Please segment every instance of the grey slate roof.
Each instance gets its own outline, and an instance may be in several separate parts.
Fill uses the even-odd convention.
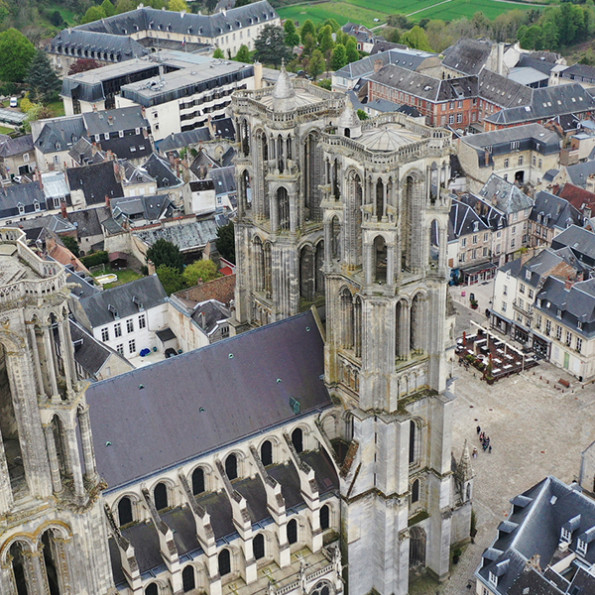
[[[189,36],[214,37],[238,30],[245,27],[269,22],[279,17],[267,0],[262,0],[247,5],[211,15],[205,15],[168,11],[164,11],[146,7],[79,26],[74,30],[81,31],[95,31],[120,36],[126,36],[138,31],[168,31]]]
[[[50,43],[49,50],[52,53],[70,55],[85,58],[93,58],[108,62],[119,62],[147,55],[150,51],[132,38],[122,32],[118,34],[112,34],[105,32],[95,32],[87,30],[83,27],[68,28],[61,31]]]
[[[482,232],[490,229],[489,227],[475,210],[470,206],[453,198],[449,215],[449,241],[469,234]]]
[[[164,227],[160,227],[137,231],[133,233],[149,246],[151,246],[159,239],[164,239],[173,243],[182,251],[188,251],[206,246],[209,241],[214,241],[217,237],[217,226],[213,218],[201,221],[197,221],[190,223],[186,223]]]
[[[109,208],[102,205],[101,207],[79,210],[68,213],[68,221],[76,226],[79,238],[91,237],[102,234],[101,222],[109,217]]]
[[[82,137],[86,135],[83,119],[81,115],[72,117],[52,119],[45,122],[39,135],[35,140],[34,145],[44,154],[60,151],[64,151],[70,148]]]
[[[570,84],[534,89],[527,88],[532,94],[531,100],[523,106],[513,107],[499,111],[489,116],[486,121],[490,123],[502,125],[516,124],[538,120],[544,120],[559,116],[577,114],[595,110],[595,100],[579,83],[570,83]]]
[[[114,321],[117,317],[122,319],[157,306],[165,302],[167,296],[157,276],[153,275],[102,291],[81,299],[80,304],[84,310],[92,329]]]
[[[182,184],[182,180],[175,175],[168,161],[159,156],[155,153],[152,153],[151,155],[143,165],[144,170],[157,182],[157,187],[161,189],[164,188],[175,187]]]
[[[595,67],[589,65],[576,63],[561,72],[562,78],[583,82],[591,83],[595,83]]]
[[[552,243],[552,248],[558,249],[564,247],[570,248],[580,260],[591,266],[595,264],[595,234],[588,230],[578,226],[573,225],[568,228],[553,238]]]
[[[485,68],[479,75],[478,79],[479,83],[479,96],[484,99],[494,104],[504,108],[510,108],[527,105],[531,100],[533,90],[522,84],[498,74]]]
[[[556,133],[537,123],[523,125],[478,134],[468,135],[461,138],[461,142],[475,148],[479,157],[479,167],[493,166],[493,156],[508,153],[514,150],[533,150],[545,155],[558,153],[560,149],[560,139]],[[486,163],[485,157],[486,149],[490,152],[490,157]],[[511,144],[518,141],[518,147],[513,149]]]
[[[19,214],[19,205],[22,205],[26,214],[35,212],[35,203],[39,205],[39,210],[46,210],[46,199],[43,191],[38,182],[33,182],[24,184],[14,184],[6,187],[0,188],[0,218],[18,216]]]
[[[4,158],[28,152],[34,150],[33,140],[31,133],[14,138],[8,138],[0,143],[0,157]]]
[[[216,300],[207,300],[196,305],[191,316],[205,332],[207,334],[209,334],[216,328],[219,321],[229,318],[230,312],[226,306]]]
[[[580,212],[565,199],[557,196],[546,191],[541,191],[536,194],[534,206],[530,215],[530,219],[551,228],[556,228],[561,230],[565,229],[571,225],[581,225],[583,218]]]
[[[565,167],[571,182],[575,185],[584,188],[589,177],[595,175],[595,160],[588,161],[579,163]]]
[[[223,195],[234,194],[236,191],[236,187],[235,166],[232,165],[227,167],[215,168],[209,171],[211,179],[213,179],[216,195]]]
[[[574,283],[568,290],[564,280],[550,276],[545,282],[542,289],[537,296],[537,308],[555,318],[562,321],[566,326],[573,327],[575,333],[588,338],[595,338],[595,279],[591,279]],[[595,550],[592,557],[595,563]],[[580,322],[581,327],[577,328]]]
[[[82,137],[75,143],[72,146],[68,153],[69,156],[80,165],[87,165],[93,163],[99,163],[105,160],[105,154],[90,142],[86,137]]]
[[[122,137],[112,137],[108,140],[103,139],[99,141],[99,145],[103,151],[110,151],[120,159],[142,159],[147,157],[151,154],[153,150],[150,139],[141,132],[138,134],[134,133],[130,134],[126,134]]]
[[[533,55],[534,54],[523,53],[520,58],[518,64],[517,62],[517,67],[529,67],[538,70],[543,73],[549,75],[553,67],[556,66],[555,62],[542,59]]]
[[[457,100],[477,96],[478,90],[477,77],[473,76],[447,79],[440,79],[412,71],[397,65],[389,64],[368,77],[370,81],[379,83],[387,86],[427,100],[435,102]]]
[[[554,477],[550,476],[528,490],[523,495],[527,501],[514,505],[507,521],[517,526],[511,531],[500,531],[491,547],[484,552],[482,564],[476,571],[476,576],[487,585],[490,571],[498,577],[498,592],[504,594],[516,593],[518,595],[519,591],[511,589],[525,570],[527,560],[535,556],[539,557],[539,573],[544,572],[548,565],[552,563],[557,550],[561,535],[561,528],[568,520],[580,514],[580,525],[572,534],[572,539],[569,545],[569,551],[576,551],[578,536],[587,529],[595,526],[595,501],[579,492],[575,486],[569,486]],[[588,565],[595,563],[595,547],[589,547],[585,557]],[[531,593],[541,593],[531,589]]]
[[[170,151],[187,147],[193,145],[199,144],[210,141],[212,137],[209,128],[205,126],[195,130],[183,132],[175,134],[171,134],[167,137],[155,143],[161,153],[166,153]]]
[[[492,174],[479,192],[480,196],[493,203],[498,209],[507,214],[513,213],[530,208],[533,204],[532,199],[524,193],[519,187],[495,174]]]
[[[235,129],[234,124],[232,118],[221,118],[217,119],[213,119],[212,124],[214,132],[214,138],[217,139],[235,140]]]
[[[321,378],[323,371],[323,342],[312,314],[307,312],[134,371],[93,385],[87,391],[98,469],[111,488],[125,484],[238,441],[297,418],[289,402],[290,396],[300,399],[302,416],[331,406],[331,400]]]
[[[156,221],[162,218],[171,217],[173,213],[173,205],[168,195],[156,195],[154,196],[124,197],[118,199],[114,199],[111,203],[112,213],[115,220],[121,223],[120,216],[133,221],[136,219],[145,219],[149,221]]]
[[[466,39],[461,39],[444,51],[443,65],[447,67],[465,74],[478,74],[483,68],[491,52],[492,43],[484,40]]]
[[[85,372],[90,379],[96,379],[98,374],[110,357],[124,359],[123,357],[99,341],[98,341],[82,327],[70,319],[70,330],[71,336],[74,346],[74,355],[75,361]]]
[[[121,184],[117,179],[114,170],[114,161],[106,161],[101,163],[71,168],[66,170],[68,181],[71,191],[76,190],[82,190],[87,206],[106,202],[106,197],[110,198],[119,197],[124,195]]]
[[[104,111],[88,112],[82,114],[87,133],[91,137],[98,134],[111,133],[122,131],[133,131],[138,128],[142,130],[148,128],[149,124],[143,115],[141,106],[132,106]]]
[[[422,62],[428,58],[437,55],[432,53],[419,50],[406,49],[392,49],[375,53],[355,62],[350,63],[335,72],[336,76],[351,79],[356,79],[374,74],[376,62],[381,61],[383,65],[390,64],[395,64],[410,70],[416,70]]]

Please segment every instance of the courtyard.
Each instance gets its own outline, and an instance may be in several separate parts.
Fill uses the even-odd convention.
[[[426,580],[412,586],[410,593],[420,595],[460,595],[468,592],[467,585],[472,582],[471,592],[475,592],[474,572],[481,560],[481,553],[495,540],[497,527],[510,511],[510,500],[548,475],[553,475],[568,483],[578,477],[581,453],[595,438],[595,385],[591,384],[584,386],[562,370],[542,361],[538,367],[502,379],[491,387],[482,382],[480,371],[455,365],[452,372],[456,378],[455,391],[458,397],[455,402],[453,419],[453,449],[456,459],[460,458],[464,442],[468,441],[470,454],[474,446],[478,448],[478,457],[472,460],[475,476],[473,501],[478,531],[473,543],[467,546],[457,565],[453,565],[451,578],[441,585]],[[489,437],[493,449],[491,455],[481,449],[476,430],[478,424]],[[460,303],[454,303],[462,321],[481,316]],[[558,383],[561,378],[569,382],[569,389]]]

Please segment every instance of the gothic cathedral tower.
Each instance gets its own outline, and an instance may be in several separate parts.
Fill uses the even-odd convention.
[[[444,351],[449,341],[446,314],[448,197],[444,189],[449,176],[450,132],[421,125],[400,114],[388,114],[361,123],[342,95],[331,93],[300,80],[292,84],[283,70],[274,88],[240,92],[232,99],[241,145],[237,162],[239,216],[236,226],[237,279],[235,325],[237,331],[289,316],[315,303],[326,319],[325,382],[341,404],[334,438],[345,445],[338,458],[341,465],[342,545],[349,594],[362,595],[374,590],[383,595],[406,595],[410,572],[420,568],[442,579],[448,575],[453,499],[451,456],[452,395],[447,389]]]
[[[0,415],[0,593],[21,595],[104,595],[113,591],[105,520],[100,499],[100,484],[96,468],[84,386],[77,381],[68,317],[66,273],[60,265],[42,259],[25,245],[23,231],[5,228],[0,231]]]

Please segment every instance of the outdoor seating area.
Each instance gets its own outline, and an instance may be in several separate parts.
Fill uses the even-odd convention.
[[[491,384],[498,380],[531,368],[539,364],[533,355],[522,352],[482,327],[478,327],[476,333],[471,335],[464,333],[462,337],[458,339],[455,351],[459,358],[459,364],[467,367],[472,366],[483,373],[482,379]]]

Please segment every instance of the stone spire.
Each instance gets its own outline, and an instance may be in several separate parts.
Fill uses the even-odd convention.
[[[469,481],[474,477],[474,473],[472,467],[467,440],[465,440],[462,454],[456,470],[457,479],[463,484]]]
[[[278,111],[286,111],[292,107],[292,103],[291,99],[295,97],[296,94],[293,85],[285,68],[284,59],[282,62],[280,74],[274,86],[272,94],[273,100],[273,108]]]

